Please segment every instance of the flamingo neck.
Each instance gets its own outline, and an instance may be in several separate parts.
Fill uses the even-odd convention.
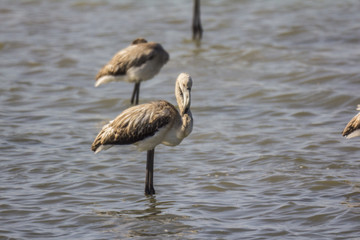
[[[180,133],[180,137],[183,138],[187,137],[192,131],[193,127],[193,119],[192,114],[190,110],[188,110],[182,117],[182,123],[181,128],[179,132]]]

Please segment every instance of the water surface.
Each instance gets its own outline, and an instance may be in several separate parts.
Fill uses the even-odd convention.
[[[360,220],[359,139],[345,140],[340,132],[356,113],[356,105],[360,103],[359,91],[360,29],[360,2],[351,0],[337,1],[202,1],[203,39],[199,47],[191,41],[192,2],[142,1],[68,1],[4,0],[0,6],[0,77],[2,81],[0,89],[0,182],[0,239],[280,239],[359,239]],[[175,148],[160,146],[155,150],[155,196],[147,197],[143,195],[146,153],[137,151],[131,146],[110,149],[95,156],[89,148],[101,126],[130,106],[130,97],[133,86],[127,83],[114,83],[94,88],[94,76],[116,51],[127,46],[137,36],[158,42],[170,53],[170,60],[155,78],[142,84],[140,99],[142,103],[158,99],[164,99],[175,103],[174,90],[175,79],[180,72],[189,72],[193,78],[192,107],[195,123],[192,134]]]

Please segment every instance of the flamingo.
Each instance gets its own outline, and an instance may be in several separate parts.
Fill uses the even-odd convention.
[[[143,38],[138,38],[133,41],[131,45],[121,50],[113,56],[113,58],[104,66],[101,69],[96,76],[95,88],[103,84],[115,81],[123,81],[130,82],[135,84],[131,99],[131,104],[133,104],[135,98],[135,104],[138,104],[139,100],[140,86],[141,81],[145,81],[153,78],[168,61],[169,59],[169,55],[159,43],[149,42]]]
[[[351,138],[360,136],[360,113],[359,113],[353,117],[346,126],[342,133],[343,136],[349,139]],[[358,105],[357,108],[358,111],[360,111],[360,105]]]
[[[141,151],[147,151],[146,177],[145,180],[145,194],[150,195],[155,194],[153,182],[154,149],[157,145],[162,144],[169,146],[175,146],[181,143],[183,139],[191,133],[193,126],[193,118],[190,110],[191,98],[192,79],[190,75],[186,73],[181,73],[177,78],[175,86],[175,94],[179,111],[169,102],[162,100],[152,102],[134,106],[125,110],[112,121],[105,125],[96,137],[91,147],[92,151],[97,153],[114,145],[124,145],[133,144]]]

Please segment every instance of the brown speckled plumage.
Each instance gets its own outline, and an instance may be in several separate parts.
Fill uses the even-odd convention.
[[[111,122],[102,129],[95,139],[92,145],[92,150],[95,152],[100,145],[121,145],[132,144],[154,135],[158,130],[171,122],[171,116],[178,114],[174,106],[166,101],[161,100],[136,106],[126,109]]]
[[[360,113],[359,113],[353,117],[348,123],[344,129],[342,133],[342,135],[346,137],[357,130],[360,130]]]
[[[113,57],[98,73],[96,76],[96,80],[97,80],[104,76],[109,75],[126,75],[127,71],[132,67],[138,67],[142,65],[148,61],[154,59],[155,56],[161,55],[159,58],[159,62],[161,65],[159,69],[168,61],[169,57],[168,53],[166,52],[160,44],[153,42],[148,42],[144,39],[140,38],[134,40],[130,46],[120,51],[116,54]]]

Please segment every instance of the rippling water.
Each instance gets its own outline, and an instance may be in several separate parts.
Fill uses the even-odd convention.
[[[340,132],[356,113],[356,105],[360,103],[359,91],[360,29],[360,2],[353,0],[335,1],[245,1],[202,1],[202,19],[205,34],[200,46],[192,43],[190,28],[193,1],[117,1],[113,0],[69,1],[3,0],[0,6],[0,101],[0,182],[0,239],[291,239],[359,239],[360,217],[359,139],[345,140]],[[146,153],[134,151],[132,146],[111,149],[95,156],[89,147],[102,125],[130,106],[129,99],[133,86],[126,83],[113,83],[94,89],[94,77],[98,70],[118,50],[127,46],[134,38],[141,37],[161,43],[170,54],[170,61],[154,79],[142,84],[140,102],[146,102],[161,98],[175,103],[174,90],[175,79],[180,72],[188,72],[193,76],[192,110],[195,121],[193,133],[176,148],[158,146],[155,155],[155,196],[147,197],[143,194]]]

